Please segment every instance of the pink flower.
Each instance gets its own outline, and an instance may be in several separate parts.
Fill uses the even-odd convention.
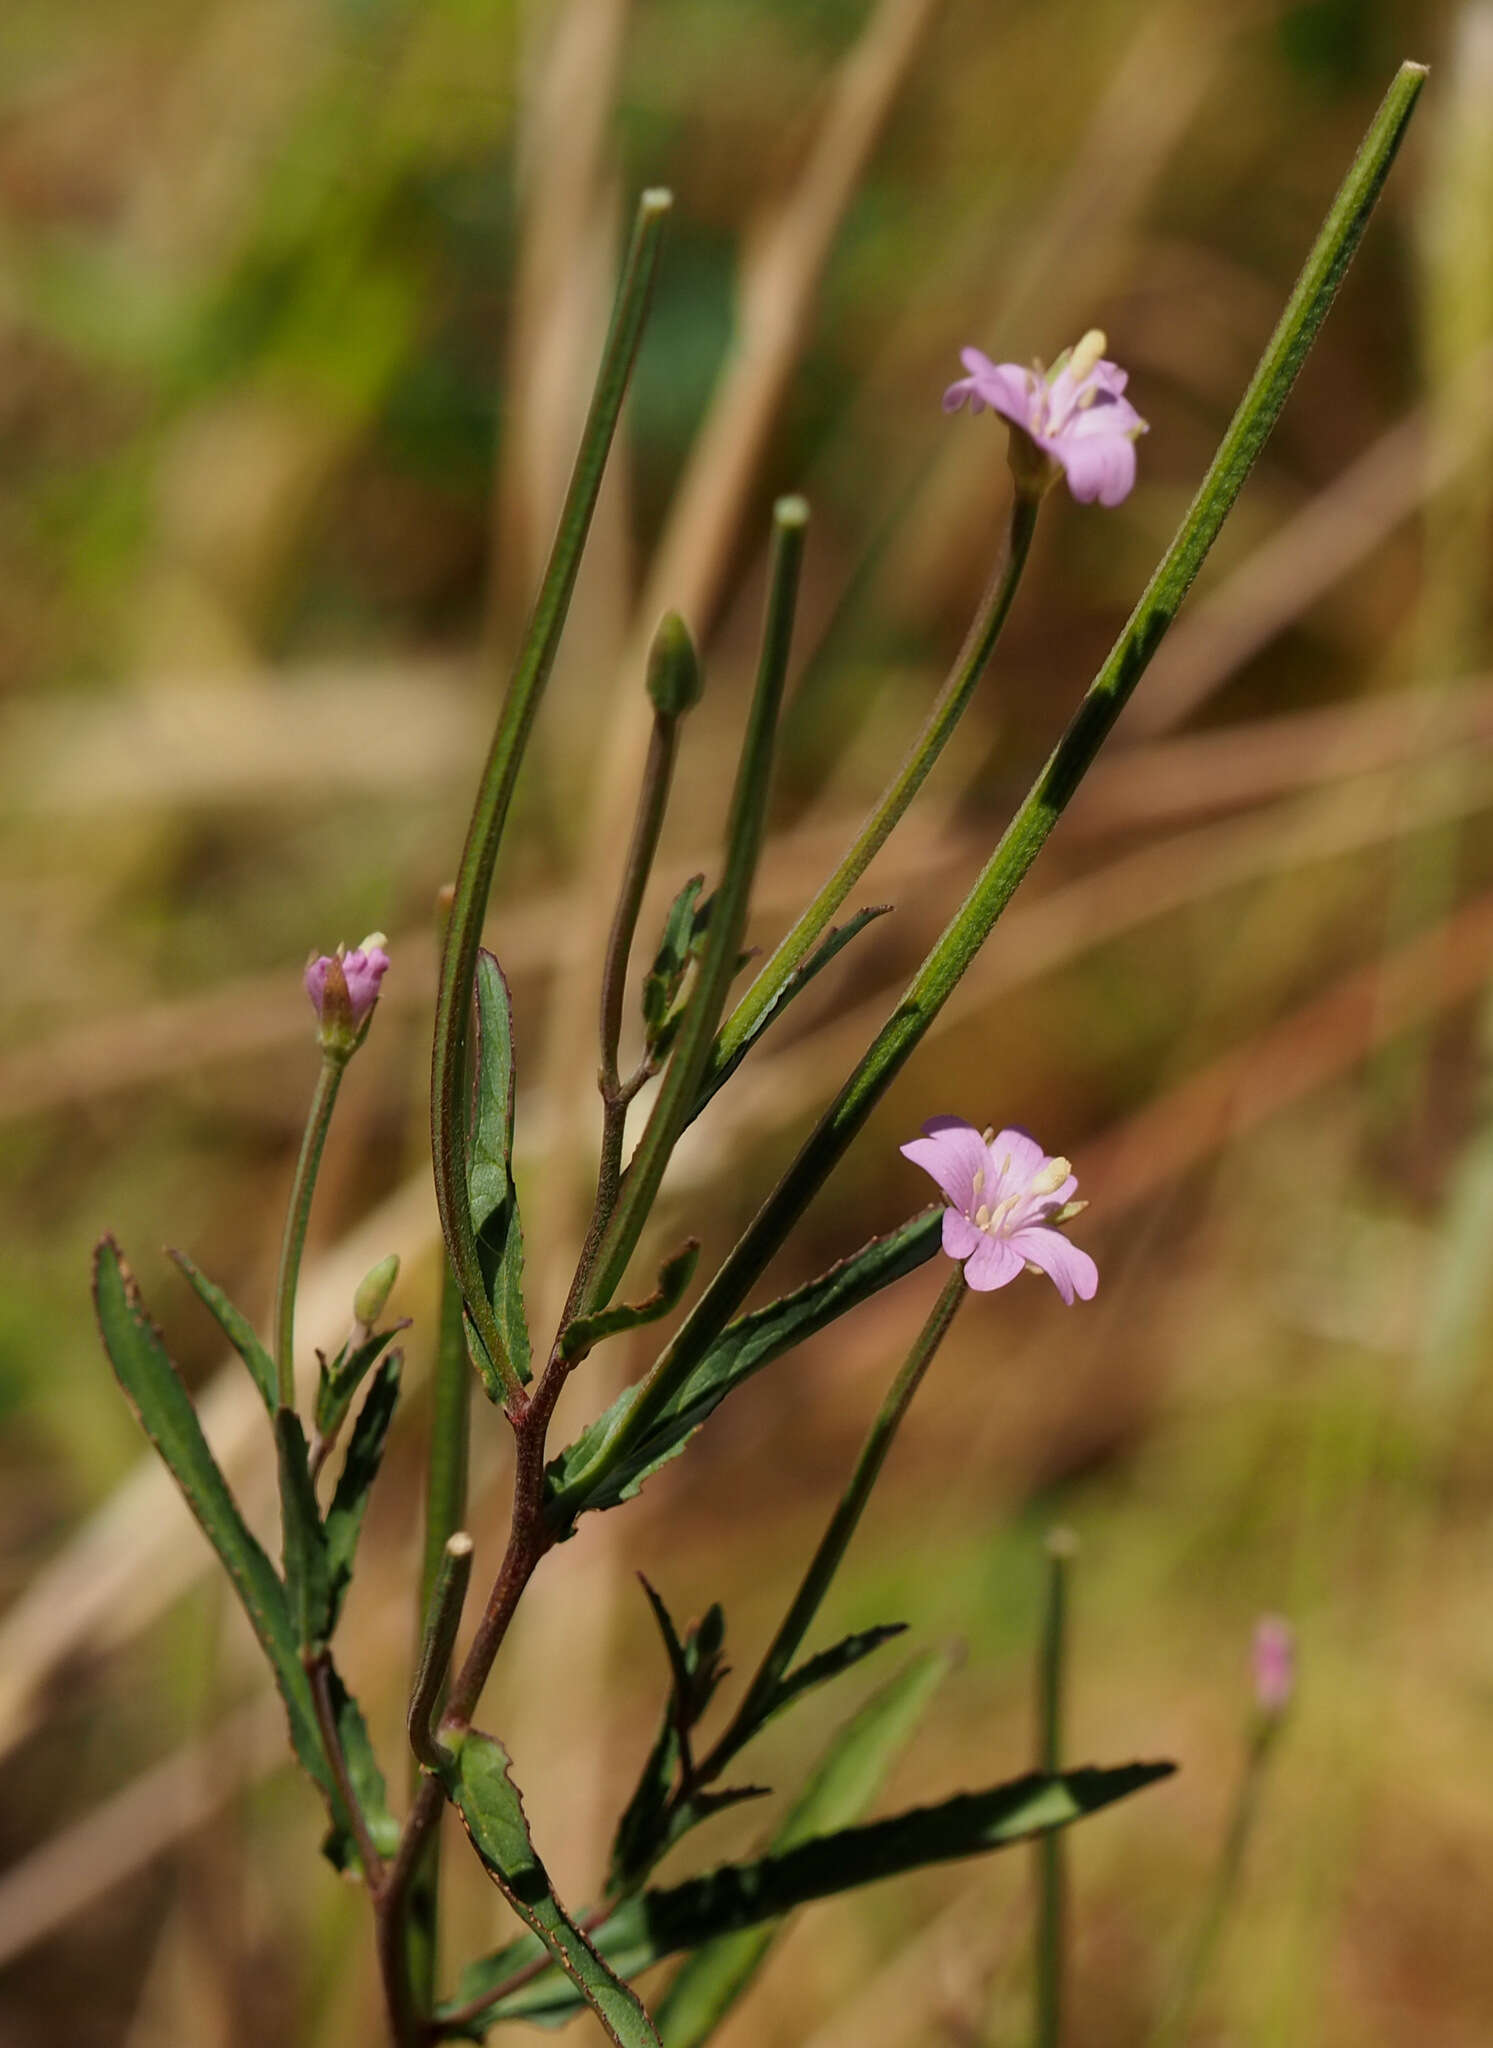
[[[322,1025],[323,1043],[330,1032],[341,1040],[361,1029],[377,1001],[381,981],[391,962],[384,949],[385,937],[381,932],[367,936],[359,948],[349,953],[339,947],[335,955],[315,957],[305,969],[304,987]]]
[[[1098,1282],[1096,1263],[1053,1226],[1085,1205],[1070,1203],[1077,1185],[1066,1159],[1047,1155],[1026,1132],[1010,1128],[985,1136],[961,1118],[937,1117],[923,1124],[924,1136],[900,1147],[902,1154],[931,1175],[951,1205],[943,1215],[943,1250],[964,1263],[965,1278],[972,1290],[990,1291],[1010,1283],[1025,1267],[1047,1273],[1066,1303],[1094,1297]]]
[[[1274,1718],[1282,1714],[1290,1702],[1295,1686],[1295,1649],[1294,1632],[1285,1620],[1277,1616],[1267,1615],[1258,1620],[1253,1637],[1252,1666],[1256,1703],[1262,1714]]]
[[[1012,463],[1018,474],[1044,489],[1062,472],[1076,501],[1114,507],[1130,493],[1136,477],[1135,440],[1149,428],[1124,396],[1128,374],[1103,356],[1105,335],[1091,329],[1073,349],[1064,352],[1048,371],[1009,363],[995,364],[978,349],[966,348],[960,354],[968,375],[946,389],[943,409],[957,411],[968,399],[972,413],[991,407],[1019,431],[1029,445],[1028,457],[1013,438]]]

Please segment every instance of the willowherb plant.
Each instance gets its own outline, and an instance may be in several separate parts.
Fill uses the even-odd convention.
[[[482,773],[446,922],[435,1022],[431,1098],[435,1184],[448,1268],[429,1457],[421,1648],[407,1723],[418,1776],[402,1820],[333,1646],[399,1389],[401,1356],[383,1319],[398,1262],[386,1259],[358,1289],[348,1341],[320,1366],[310,1415],[297,1412],[294,1339],[297,1280],[316,1176],[342,1073],[372,1027],[388,957],[380,934],[307,967],[322,1062],[287,1212],[270,1347],[189,1259],[178,1263],[254,1376],[274,1435],[283,1529],[278,1568],[247,1528],[116,1245],[106,1237],[95,1258],[97,1314],[114,1369],[233,1582],[282,1694],[294,1750],[319,1789],[332,1823],[325,1853],[368,1891],[392,2044],[480,2038],[503,2021],[555,2022],[587,2006],[622,2048],[704,2041],[749,1982],[776,1922],[798,1905],[933,1862],[1038,1839],[1037,2039],[1059,2038],[1062,1967],[1060,1829],[1167,1774],[1165,1762],[1066,1769],[1059,1736],[1066,1542],[1055,1538],[1039,1683],[1042,1738],[1036,1771],[869,1824],[859,1817],[947,1664],[937,1652],[915,1658],[839,1734],[762,1854],[665,1887],[649,1880],[680,1838],[758,1788],[731,1781],[735,1760],[768,1722],[880,1649],[902,1626],[890,1623],[800,1655],[907,1408],[967,1293],[998,1290],[1028,1268],[1048,1275],[1067,1304],[1095,1295],[1098,1269],[1062,1228],[1081,1210],[1070,1166],[1024,1133],[937,1115],[903,1149],[946,1198],[792,1293],[745,1314],[741,1305],[968,969],[1085,773],[1171,622],[1279,412],[1369,218],[1425,77],[1404,65],[1374,119],[1206,477],[1130,619],[1007,830],[880,1031],[642,1378],[560,1448],[548,1436],[561,1390],[600,1344],[670,1316],[691,1290],[700,1248],[692,1237],[663,1262],[652,1293],[618,1297],[680,1138],[789,1004],[877,914],[833,920],[954,731],[1008,615],[1044,495],[1061,476],[1079,501],[1116,505],[1132,487],[1141,420],[1097,330],[1045,369],[995,363],[971,348],[944,405],[994,411],[1007,425],[1014,488],[1008,538],[954,667],[907,759],[838,866],[733,1006],[788,663],[808,510],[795,496],[777,502],[761,655],[712,894],[695,878],[676,897],[640,989],[642,1054],[628,1073],[619,1059],[634,941],[686,717],[701,692],[700,665],[683,620],[664,618],[647,665],[653,736],[600,977],[601,1139],[592,1212],[558,1328],[536,1350],[525,1305],[523,1232],[511,1166],[515,1085],[510,991],[480,936],[501,840],[529,736],[560,637],[648,303],[669,195],[643,194],[560,528]],[[795,1597],[723,1728],[704,1731],[724,1675],[721,1609],[681,1632],[657,1591],[647,1590],[670,1673],[658,1734],[617,1826],[597,1903],[574,1915],[554,1896],[501,1744],[474,1724],[486,1682],[538,1564],[581,1520],[629,1500],[742,1382],[932,1257],[942,1247],[956,1265],[891,1386]],[[473,1367],[514,1441],[509,1535],[460,1662],[452,1661],[476,1553],[465,1522],[466,1373]],[[438,1821],[447,1803],[526,1932],[437,1987]],[[1276,1624],[1259,1641],[1253,1779],[1290,1693],[1289,1640]],[[631,1980],[676,1954],[687,1958],[650,2019]],[[629,1109],[658,1082],[630,1154]],[[321,1486],[322,1467],[346,1432],[335,1485]]]

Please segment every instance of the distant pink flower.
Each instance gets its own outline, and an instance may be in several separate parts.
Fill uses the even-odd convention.
[[[1258,1620],[1253,1637],[1252,1664],[1256,1703],[1262,1713],[1273,1718],[1283,1713],[1291,1700],[1295,1683],[1295,1638],[1289,1623],[1277,1616],[1267,1615]]]
[[[384,935],[376,932],[365,939],[357,950],[314,958],[305,969],[304,986],[325,1033],[329,1030],[356,1032],[366,1020],[378,997],[381,981],[391,962],[384,950]]]
[[[1010,1128],[985,1136],[961,1118],[937,1117],[923,1124],[924,1136],[900,1147],[903,1155],[931,1175],[951,1205],[943,1217],[942,1249],[952,1258],[964,1261],[964,1278],[974,1291],[990,1291],[1006,1285],[1026,1267],[1047,1273],[1066,1303],[1094,1297],[1098,1282],[1096,1263],[1054,1227],[1062,1212],[1075,1213],[1083,1204],[1068,1208],[1077,1185],[1066,1159],[1047,1155],[1026,1132]]]
[[[1104,356],[1105,335],[1092,329],[1072,350],[1065,351],[1049,369],[994,362],[973,346],[960,352],[968,375],[949,386],[942,400],[946,411],[958,410],[968,399],[972,413],[990,407],[1016,428],[1038,450],[1037,482],[1052,481],[1061,469],[1075,500],[1115,507],[1130,493],[1136,478],[1135,441],[1148,427],[1124,395],[1128,374]],[[1020,463],[1013,445],[1013,464],[1019,475],[1034,465]]]

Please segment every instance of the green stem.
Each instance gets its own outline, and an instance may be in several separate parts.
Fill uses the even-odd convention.
[[[1182,2048],[1198,1998],[1218,1950],[1221,1936],[1239,1887],[1246,1850],[1257,1816],[1264,1774],[1280,1721],[1261,1717],[1252,1732],[1245,1767],[1220,1854],[1198,1922],[1176,1980],[1149,2041],[1149,2048]]]
[[[1034,1930],[1035,2048],[1058,2048],[1061,2036],[1064,1972],[1066,1910],[1063,1832],[1051,1830],[1036,1842],[1037,1899]],[[1049,1536],[1047,1587],[1037,1673],[1037,1769],[1053,1776],[1062,1769],[1062,1729],[1068,1569],[1075,1549],[1074,1539],[1067,1531],[1055,1531]]]
[[[324,1053],[304,1132],[287,1212],[277,1277],[274,1312],[277,1401],[280,1408],[295,1408],[294,1337],[296,1296],[315,1185],[337,1095],[346,1063],[345,1057]]]
[[[772,1711],[773,1701],[841,1563],[908,1408],[968,1291],[961,1268],[956,1267],[937,1299],[923,1327],[886,1394],[862,1446],[848,1484],[828,1524],[791,1605],[731,1721],[696,1773],[697,1783],[709,1783],[745,1745]]]
[[[674,1146],[692,1116],[731,981],[736,973],[762,839],[777,720],[787,668],[808,511],[802,498],[786,497],[774,507],[774,542],[762,645],[757,678],[728,818],[721,880],[715,894],[694,988],[654,1106],[626,1175],[616,1207],[597,1247],[594,1268],[576,1306],[583,1314],[606,1304],[618,1285],[652,1207]]]
[[[882,795],[842,860],[774,951],[721,1028],[711,1066],[724,1068],[740,1052],[914,799],[962,717],[989,662],[1011,606],[1028,555],[1041,498],[1019,489],[1014,499],[1006,547],[991,576],[959,654],[909,756]]]
[[[440,1321],[434,1369],[425,1508],[425,1527],[417,1625],[429,1611],[449,1539],[460,1531],[466,1519],[472,1381],[462,1321],[462,1302],[447,1260],[443,1259]],[[405,1936],[411,1993],[418,2012],[428,2015],[433,2006],[438,1965],[440,1834],[432,1829],[409,1888]],[[412,1790],[417,1789],[421,1774],[418,1761],[412,1760]]]
[[[562,1333],[584,1296],[605,1231],[617,1204],[628,1107],[650,1072],[646,1063],[624,1084],[617,1067],[629,959],[642,900],[657,848],[678,752],[679,719],[659,712],[655,716],[631,842],[607,947],[601,990],[599,1083],[604,1111],[596,1193],[591,1220],[561,1320]]]
[[[501,838],[532,724],[558,648],[608,454],[643,327],[669,194],[651,190],[642,195],[581,443],[545,576],[511,679],[478,790],[454,891],[438,987],[432,1066],[432,1136],[437,1202],[445,1241],[468,1314],[506,1388],[510,1403],[524,1400],[523,1385],[509,1358],[486,1294],[470,1215],[467,1185],[467,1081],[471,994],[482,925]]]
[[[1362,235],[1425,79],[1424,67],[1404,65],[1381,104],[1198,493],[1109,656],[968,896],[922,964],[882,1029],[655,1366],[618,1417],[588,1466],[551,1503],[552,1526],[563,1528],[582,1507],[588,1490],[624,1456],[725,1326],[924,1036],[984,943],[1092,763],[1168,629],[1272,428]]]
[[[472,1568],[473,1542],[467,1532],[457,1531],[447,1541],[429,1601],[419,1664],[407,1717],[407,1728],[413,1754],[424,1768],[438,1772],[449,1757],[436,1740],[435,1727],[448,1679],[451,1659]]]

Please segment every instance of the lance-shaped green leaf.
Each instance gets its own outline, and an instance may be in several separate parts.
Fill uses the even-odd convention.
[[[668,1051],[684,1011],[680,1000],[689,967],[696,956],[708,925],[710,899],[702,906],[699,900],[705,877],[699,873],[688,880],[674,898],[667,913],[656,954],[642,984],[641,1001],[646,1046],[650,1057],[660,1060]]]
[[[866,1703],[828,1746],[770,1843],[770,1854],[779,1855],[860,1819],[907,1745],[954,1660],[949,1651],[931,1651],[915,1659]],[[749,1986],[764,1961],[779,1929],[770,1922],[722,1936],[695,1951],[674,1979],[655,2017],[663,2048],[694,2048],[708,2038]]]
[[[520,1796],[510,1775],[508,1758],[498,1743],[474,1731],[466,1735],[446,1769],[445,1782],[476,1851],[511,1907],[539,1939],[574,1989],[577,2006],[583,2001],[594,2011],[617,2048],[658,2048],[658,2037],[637,1996],[606,1965],[586,1935],[569,1919],[557,1899],[531,1840]]]
[[[669,1956],[780,1917],[805,1904],[936,1863],[999,1850],[1086,1817],[1173,1773],[1170,1762],[1139,1762],[1110,1768],[1086,1767],[1050,1777],[1035,1774],[876,1822],[814,1837],[788,1852],[722,1868],[668,1889],[649,1890],[619,1907],[590,1937],[617,1975],[630,1978]],[[541,2024],[561,2024],[579,2008],[571,1988],[549,1970],[503,1996],[502,1987],[543,1955],[535,1943],[519,1941],[467,1968],[455,1996],[437,2012],[446,2032],[478,2037],[497,2020],[522,2019]]]
[[[400,1828],[388,1805],[386,1783],[374,1751],[368,1729],[355,1699],[348,1692],[330,1658],[326,1659],[332,1714],[349,1781],[375,1848],[387,1858],[398,1848]],[[344,1871],[358,1867],[357,1851],[350,1829],[336,1821],[322,1845],[322,1852],[337,1870]]]
[[[312,1649],[324,1640],[330,1603],[327,1542],[309,1469],[309,1447],[300,1420],[292,1408],[277,1409],[275,1423],[283,1541],[282,1561],[287,1599],[301,1649]]]
[[[546,571],[517,657],[476,796],[453,892],[438,985],[432,1067],[432,1150],[437,1204],[454,1276],[481,1343],[508,1396],[518,1393],[522,1376],[505,1354],[505,1338],[492,1312],[470,1216],[467,1159],[469,1103],[468,1018],[482,926],[501,840],[533,724],[557,653],[608,455],[644,323],[664,219],[672,202],[669,193],[657,189],[641,195],[588,414]]]
[[[273,1360],[247,1319],[226,1294],[205,1276],[185,1253],[171,1248],[168,1253],[200,1299],[213,1315],[224,1335],[247,1367],[272,1419],[277,1405],[276,1373]]]
[[[331,1361],[322,1363],[314,1412],[316,1431],[324,1442],[337,1435],[361,1383],[395,1336],[410,1326],[407,1318],[386,1329],[374,1331],[350,1349],[345,1344]]]
[[[356,1549],[369,1494],[377,1476],[398,1397],[403,1356],[397,1349],[385,1358],[372,1381],[351,1434],[333,1496],[324,1520],[327,1573],[327,1603],[322,1635],[329,1638],[335,1628],[353,1571]]]
[[[764,1795],[765,1788],[752,1786],[712,1789],[693,1785],[693,1733],[729,1669],[724,1662],[725,1616],[718,1602],[681,1637],[659,1593],[639,1574],[669,1659],[670,1684],[658,1735],[644,1763],[638,1784],[621,1818],[613,1842],[607,1884],[608,1897],[617,1898],[636,1890],[656,1863],[691,1828],[728,1807]]]
[[[774,1020],[861,931],[893,909],[889,903],[860,909],[841,926],[831,927],[753,1017],[740,1038],[729,1046],[718,1036],[702,1086],[695,1112],[697,1116],[731,1077]]]
[[[630,1387],[551,1464],[549,1476],[555,1525],[566,1530],[581,1511],[611,1507],[634,1496],[648,1476],[681,1451],[691,1435],[734,1388],[801,1342],[930,1258],[940,1244],[943,1212],[938,1208],[920,1213],[897,1230],[875,1239],[806,1286],[730,1323],[658,1413],[623,1461],[607,1466],[602,1482],[592,1487],[589,1474],[605,1458],[615,1421],[630,1411],[639,1389]]]
[[[640,1302],[619,1305],[576,1318],[566,1329],[561,1340],[561,1352],[567,1362],[575,1362],[586,1356],[597,1344],[610,1337],[650,1324],[671,1313],[681,1300],[693,1276],[699,1257],[700,1241],[692,1238],[660,1267],[655,1292]]]
[[[468,1154],[468,1185],[471,1220],[487,1295],[507,1358],[521,1383],[531,1378],[531,1347],[523,1300],[523,1236],[511,1166],[515,1088],[511,1003],[507,983],[494,956],[482,949],[476,965],[478,1059],[475,1113]],[[506,1396],[499,1368],[488,1356],[479,1334],[476,1354],[488,1397],[500,1403]]]
[[[770,1720],[813,1690],[845,1672],[888,1642],[906,1631],[907,1623],[880,1624],[854,1633],[807,1659],[783,1678],[753,1723],[753,1732],[760,1730]]]
[[[113,1239],[105,1237],[95,1253],[94,1296],[104,1344],[119,1383],[220,1560],[266,1656],[285,1705],[294,1750],[327,1799],[337,1831],[346,1833],[346,1813],[323,1751],[296,1628],[285,1589],[268,1556],[247,1527],[205,1439],[193,1405],[141,1301],[132,1274]],[[353,1784],[360,1789],[381,1785],[357,1706],[338,1686],[337,1714]],[[369,1828],[382,1847],[392,1842],[395,1831],[379,1790],[379,1806],[368,1809]]]

